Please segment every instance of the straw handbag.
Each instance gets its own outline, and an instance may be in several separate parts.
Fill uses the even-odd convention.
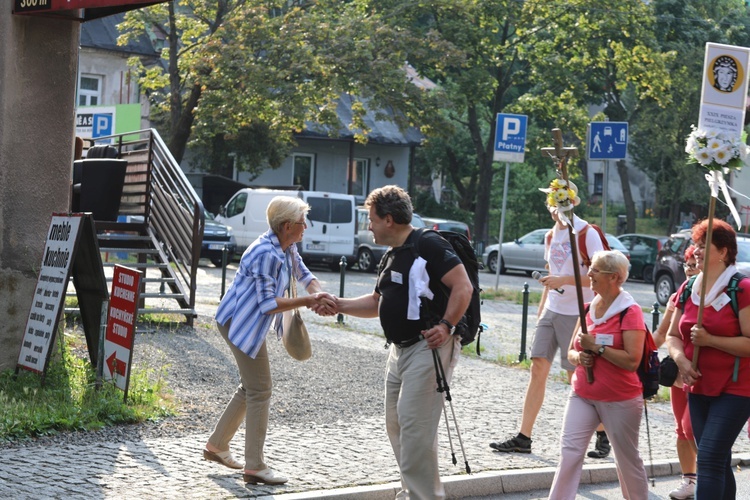
[[[309,359],[312,354],[311,344],[306,326],[298,308],[283,312],[283,332],[282,341],[287,351],[294,359],[302,361]],[[293,270],[290,274],[290,294],[292,298],[297,298],[297,285],[296,274]],[[293,261],[296,269],[296,261]]]

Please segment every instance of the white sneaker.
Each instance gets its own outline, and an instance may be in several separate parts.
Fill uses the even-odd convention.
[[[673,499],[680,500],[693,499],[695,491],[695,480],[690,478],[683,478],[681,483],[679,487],[673,490],[669,493],[669,497]]]

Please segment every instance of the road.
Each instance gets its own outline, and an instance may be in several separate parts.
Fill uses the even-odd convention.
[[[347,270],[345,275],[344,284],[345,295],[349,297],[371,292],[374,286],[375,273],[363,273],[356,270]],[[506,289],[523,291],[525,282],[529,284],[529,292],[542,292],[542,287],[537,281],[521,272],[510,272],[499,276],[498,287],[502,289]],[[642,307],[650,309],[656,300],[652,284],[647,284],[641,281],[629,280],[624,287]],[[327,291],[340,294],[341,272],[332,272],[326,267],[311,266],[311,270],[321,281]],[[217,283],[221,275],[221,269],[213,267],[205,258],[200,264],[205,264],[200,269],[199,276],[199,288],[203,286],[200,279],[200,275],[206,274],[210,281]],[[480,271],[480,286],[485,290],[490,290],[495,288],[496,275],[488,272]],[[228,287],[237,269],[237,262],[233,262],[227,266],[226,281],[226,287]]]

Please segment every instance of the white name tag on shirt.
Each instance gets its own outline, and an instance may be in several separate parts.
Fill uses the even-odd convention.
[[[399,284],[403,284],[403,278],[402,273],[397,272],[392,270],[391,273],[391,282]]]
[[[712,302],[711,306],[717,311],[724,307],[724,306],[730,302],[730,298],[729,297],[726,293],[722,293],[717,299]]]
[[[595,342],[597,345],[608,346],[613,346],[614,342],[614,334],[597,333],[595,336]]]

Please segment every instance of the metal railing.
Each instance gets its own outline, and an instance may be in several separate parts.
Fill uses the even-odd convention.
[[[119,157],[128,161],[128,165],[118,215],[127,216],[129,222],[96,222],[97,231],[127,231],[135,229],[141,234],[150,236],[160,255],[164,265],[159,267],[163,276],[175,278],[166,281],[174,293],[180,293],[184,299],[178,300],[183,308],[194,310],[196,297],[196,280],[205,220],[203,204],[164,142],[155,129],[149,129],[93,139],[94,144],[109,144],[118,149]],[[139,260],[139,264],[145,264],[145,257]]]

